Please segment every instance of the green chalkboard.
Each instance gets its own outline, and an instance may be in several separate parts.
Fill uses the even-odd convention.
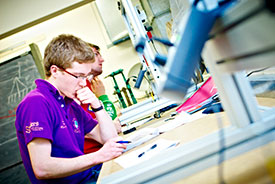
[[[14,123],[15,123],[16,108],[25,95],[30,91],[35,88],[34,80],[41,77],[38,68],[31,51],[30,51],[4,62],[0,64],[0,131],[0,174],[0,181],[7,181],[4,183],[12,183],[17,180],[16,178],[20,179],[27,180],[27,176],[24,170],[21,159],[19,150],[18,145]]]

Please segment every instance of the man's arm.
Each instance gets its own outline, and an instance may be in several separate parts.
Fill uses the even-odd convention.
[[[91,89],[96,96],[98,98],[103,95],[106,95],[105,88],[105,86],[104,86],[102,81],[97,77],[94,77],[90,82],[91,86],[90,84]]]
[[[92,131],[85,135],[87,136],[84,137],[93,139],[102,144],[104,144],[104,143],[101,138],[99,127],[98,125],[93,129],[92,130]],[[117,117],[114,121],[113,119],[113,123],[118,134],[121,133],[121,126],[120,122],[118,118]]]
[[[89,135],[89,137],[91,136],[96,140],[101,143],[105,143],[108,139],[113,138],[118,136],[114,125],[111,118],[108,114],[103,108],[95,113],[98,124],[92,131],[92,135]],[[90,104],[93,109],[96,109],[100,107],[101,105],[100,101],[98,99],[95,95],[88,87],[85,87],[77,91],[77,97],[80,102],[84,104]]]
[[[122,139],[119,137],[108,140],[100,150],[96,152],[83,155],[78,157],[72,158],[63,158],[51,157],[51,143],[48,139],[38,138],[33,139],[27,146],[29,153],[32,166],[35,176],[39,179],[50,179],[64,177],[72,175],[81,172],[90,168],[95,165],[99,164],[117,157],[121,155],[126,146],[122,144],[116,142]]]
[[[119,133],[121,132],[121,125],[118,118],[117,117],[117,113],[116,109],[114,105],[109,99],[107,95],[106,96],[105,88],[102,81],[97,77],[94,77],[92,81],[90,81],[90,86],[93,92],[99,100],[101,100],[103,104],[106,111],[112,119],[114,124],[118,134]]]
[[[111,118],[103,108],[101,111],[95,112],[96,118],[98,122],[98,124],[92,131],[85,135],[89,138],[91,138],[102,144],[103,144],[109,139],[118,136],[116,128]]]

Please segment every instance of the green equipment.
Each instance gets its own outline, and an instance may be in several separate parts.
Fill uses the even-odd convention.
[[[111,77],[112,77],[114,82],[115,86],[114,86],[116,94],[117,94],[120,102],[123,108],[126,108],[127,106],[124,99],[122,93],[121,95],[121,90],[120,90],[116,80],[115,77],[116,75],[121,74],[123,78],[126,85],[126,87],[129,93],[132,100],[133,104],[136,104],[137,102],[137,101],[132,91],[131,87],[125,77],[123,73],[123,69],[119,69],[119,70],[113,72],[109,75],[104,78]],[[127,98],[126,93],[124,93],[124,94],[127,100]],[[130,106],[132,104],[127,104]],[[129,101],[127,102],[129,103]]]

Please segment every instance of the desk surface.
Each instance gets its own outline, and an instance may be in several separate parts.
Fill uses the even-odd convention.
[[[266,167],[266,158],[269,158],[271,155],[274,159],[275,153],[275,140],[273,142],[260,148],[253,150],[229,160],[225,161],[223,165],[224,167],[224,178],[227,183],[273,183],[271,178],[269,172]],[[168,132],[166,132],[147,142],[129,151],[131,152],[155,141],[160,138],[171,140],[180,140],[180,144],[184,144],[188,142],[192,141],[198,138],[209,134],[219,129],[217,118],[221,118],[224,127],[231,125],[226,113],[219,113],[217,114],[211,114],[199,119],[181,126]],[[201,183],[203,180],[203,183],[218,183],[218,166],[215,166],[195,174],[191,176],[177,182],[175,183]],[[100,182],[102,178],[123,169],[121,166],[112,160],[103,164],[102,170],[101,170],[98,181]],[[260,105],[267,106],[275,106],[275,99],[265,98],[257,98]],[[149,124],[143,126],[140,128],[147,127],[157,127],[166,122],[162,121],[167,118],[168,112],[167,115],[158,120],[153,121]],[[125,135],[125,140],[128,135]]]

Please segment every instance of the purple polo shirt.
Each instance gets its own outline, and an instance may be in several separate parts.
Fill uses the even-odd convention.
[[[97,121],[95,120],[76,103],[71,99],[62,97],[54,86],[44,80],[38,79],[35,82],[37,86],[36,88],[26,95],[17,108],[15,125],[18,139],[21,156],[27,173],[31,182],[36,183],[84,183],[89,180],[92,174],[92,170],[90,169],[68,177],[58,179],[44,180],[37,180],[33,172],[27,148],[27,144],[35,138],[44,138],[50,140],[52,144],[52,149],[51,156],[54,157],[71,158],[83,155],[84,135],[91,131],[97,124]]]

